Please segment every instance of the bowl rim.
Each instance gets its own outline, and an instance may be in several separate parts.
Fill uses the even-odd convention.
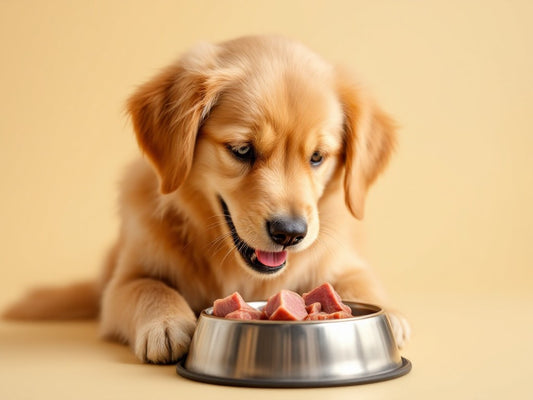
[[[374,318],[386,314],[383,308],[375,304],[352,301],[341,301],[350,307],[354,312],[354,308],[365,308],[371,311],[367,314],[359,315],[355,315],[351,317],[339,319],[321,320],[304,320],[300,321],[284,320],[243,320],[214,316],[212,313],[214,307],[209,307],[205,309],[200,313],[199,317],[206,318],[210,320],[224,321],[228,323],[260,325],[304,325],[331,324],[362,320],[370,318]],[[267,301],[251,301],[246,303],[255,308],[262,307],[266,305]]]

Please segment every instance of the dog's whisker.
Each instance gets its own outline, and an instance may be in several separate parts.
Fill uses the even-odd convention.
[[[225,239],[228,237],[223,237],[215,243],[214,243],[209,247],[208,251],[212,254],[217,254],[225,249],[229,247],[232,248],[234,247],[232,246],[226,246],[225,243]]]
[[[228,232],[218,236],[212,241],[211,242],[208,247],[208,251],[212,251],[213,254],[215,254],[221,250],[223,246],[225,241],[227,238],[231,238],[231,234],[232,233]]]
[[[231,245],[229,249],[224,256],[221,261],[221,264],[225,264],[224,263],[229,256],[233,251],[237,251],[237,247]]]

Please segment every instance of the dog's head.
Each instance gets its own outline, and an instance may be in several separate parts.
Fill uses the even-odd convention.
[[[130,98],[128,106],[140,146],[151,162],[159,176],[161,193],[168,194],[177,190],[200,193],[223,224],[227,242],[238,250],[246,266],[259,273],[275,274],[285,266],[288,252],[301,250],[311,245],[319,235],[319,200],[333,179],[342,179],[346,205],[355,217],[362,219],[366,191],[387,162],[395,140],[393,124],[386,114],[379,110],[348,76],[324,61],[303,46],[285,39],[268,37],[239,38],[219,45],[200,45],[142,87]]]

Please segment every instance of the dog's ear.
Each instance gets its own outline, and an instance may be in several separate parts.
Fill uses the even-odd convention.
[[[165,194],[175,191],[187,177],[192,165],[197,133],[202,123],[215,103],[227,77],[223,72],[217,73],[216,62],[217,47],[206,44],[197,47],[142,86],[128,99],[127,109],[131,117],[139,146],[153,165],[160,178],[160,191]]]
[[[366,194],[370,186],[386,166],[396,143],[396,128],[393,120],[374,103],[362,89],[350,79],[346,73],[338,72],[338,88],[345,115],[345,169],[344,184],[346,205],[354,216],[359,219],[363,219]]]

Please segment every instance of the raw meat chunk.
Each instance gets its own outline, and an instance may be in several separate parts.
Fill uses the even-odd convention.
[[[308,313],[309,314],[315,314],[320,312],[322,308],[321,305],[321,303],[317,302],[311,304],[306,306],[306,310]]]
[[[304,320],[308,314],[305,307],[305,303],[301,296],[294,292],[287,290],[282,290],[275,295],[270,297],[265,307],[266,314],[270,320]]]
[[[306,305],[310,305],[316,302],[320,303],[322,307],[322,311],[328,314],[334,313],[338,311],[343,311],[351,316],[351,311],[350,307],[342,303],[341,299],[339,295],[329,283],[325,283],[320,286],[314,289],[310,292],[302,294]]]
[[[219,317],[224,317],[228,314],[237,310],[256,310],[246,303],[238,292],[234,292],[234,293],[222,299],[215,300],[213,307],[213,315]]]

